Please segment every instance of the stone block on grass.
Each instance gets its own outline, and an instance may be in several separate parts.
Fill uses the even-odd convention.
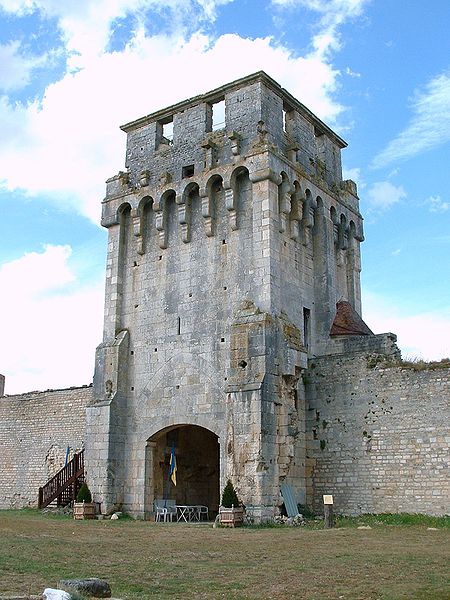
[[[58,585],[63,589],[69,592],[72,590],[87,596],[98,598],[111,598],[111,589],[108,583],[104,580],[97,578],[88,578],[84,579],[79,579],[61,580]]]

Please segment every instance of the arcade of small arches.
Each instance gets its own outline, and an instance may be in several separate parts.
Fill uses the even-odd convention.
[[[120,223],[122,215],[127,213],[131,216],[138,254],[145,254],[145,211],[153,210],[155,227],[158,233],[160,248],[165,249],[168,245],[168,215],[172,205],[177,208],[182,241],[187,244],[191,239],[191,208],[194,199],[200,199],[201,211],[206,237],[214,237],[214,221],[217,202],[224,201],[232,230],[239,229],[238,199],[240,187],[245,180],[255,183],[267,178],[278,187],[278,206],[279,232],[284,233],[294,241],[301,241],[306,247],[310,242],[316,214],[327,215],[322,197],[318,195],[314,196],[312,191],[296,179],[291,181],[284,170],[278,175],[270,169],[251,172],[246,166],[242,165],[232,169],[226,169],[210,174],[203,182],[201,175],[197,181],[182,180],[176,185],[167,185],[154,197],[147,192],[146,185],[141,185],[118,206],[114,218],[108,225]],[[355,213],[340,202],[334,204],[331,199],[328,215],[333,227],[334,243],[337,251],[345,251],[354,244],[354,240],[360,242],[364,240],[361,221],[358,217],[355,224]]]

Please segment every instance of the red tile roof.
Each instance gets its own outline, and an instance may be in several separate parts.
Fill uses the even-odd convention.
[[[354,309],[348,301],[339,301],[336,305],[336,315],[330,331],[330,336],[347,335],[375,335],[365,323],[360,316]]]

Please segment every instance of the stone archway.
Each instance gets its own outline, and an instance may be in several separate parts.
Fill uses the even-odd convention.
[[[219,505],[220,468],[219,463],[220,456],[218,436],[209,430],[196,425],[181,424],[165,428],[152,435],[147,442],[146,475],[145,479],[146,512],[147,516],[152,513],[153,501],[158,498],[171,498],[181,505],[203,505],[208,507],[210,519],[217,514]],[[176,486],[171,482],[169,474],[170,456],[174,447],[177,463]]]

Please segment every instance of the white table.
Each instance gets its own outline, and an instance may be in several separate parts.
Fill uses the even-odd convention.
[[[183,521],[187,523],[188,522],[200,522],[201,518],[201,515],[205,515],[207,520],[208,516],[208,507],[201,505],[176,505],[177,513],[177,522]]]

